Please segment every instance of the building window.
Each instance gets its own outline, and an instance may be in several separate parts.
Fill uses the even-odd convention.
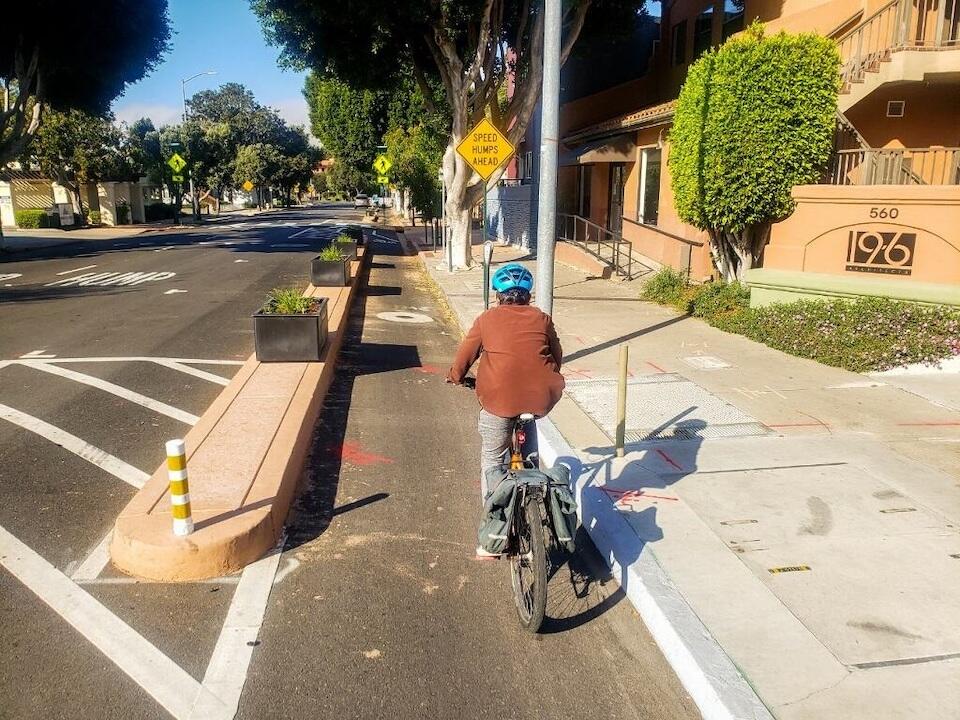
[[[687,21],[684,20],[672,27],[671,41],[672,63],[675,67],[686,63],[686,35]]]
[[[585,218],[590,218],[591,212],[591,195],[592,165],[579,165],[577,168],[577,214]]]
[[[696,17],[694,31],[694,58],[698,58],[712,46],[712,32],[714,12],[713,6],[707,8]]]
[[[725,0],[724,5],[724,16],[722,30],[722,40],[724,41],[733,35],[743,30],[744,26],[744,0]]]
[[[518,178],[524,185],[523,181],[528,181],[532,179],[533,169],[533,155],[532,151],[522,153],[518,157],[518,165],[517,170]]]
[[[642,150],[640,167],[641,171],[638,193],[638,222],[649,225],[657,225],[658,217],[660,185],[662,153],[659,148],[646,148]]]

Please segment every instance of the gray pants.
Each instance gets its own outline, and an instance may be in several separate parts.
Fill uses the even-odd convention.
[[[486,481],[486,470],[493,467],[509,462],[511,439],[515,418],[502,418],[481,409],[479,413],[478,428],[481,439],[481,455],[480,459],[481,469],[480,487],[481,491],[481,502],[485,501],[487,494],[494,488],[488,488]],[[538,451],[536,424],[532,422],[526,425],[526,439],[521,449],[524,458]]]

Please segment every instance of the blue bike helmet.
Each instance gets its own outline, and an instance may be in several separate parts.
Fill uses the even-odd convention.
[[[531,273],[522,265],[518,263],[510,263],[499,268],[493,275],[491,283],[493,290],[499,293],[503,293],[513,289],[522,289],[528,293],[532,291],[534,283],[534,279]]]

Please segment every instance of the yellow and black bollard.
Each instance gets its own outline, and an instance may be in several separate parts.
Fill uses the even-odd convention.
[[[185,536],[191,534],[194,529],[190,501],[185,451],[185,444],[182,438],[166,442],[167,463],[173,522],[173,533],[178,536]]]

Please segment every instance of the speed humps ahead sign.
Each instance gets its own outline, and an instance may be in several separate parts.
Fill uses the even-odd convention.
[[[501,133],[490,121],[484,118],[473,128],[469,132],[457,147],[457,152],[485,181],[503,164],[514,154],[515,148],[506,137],[505,133]]]

